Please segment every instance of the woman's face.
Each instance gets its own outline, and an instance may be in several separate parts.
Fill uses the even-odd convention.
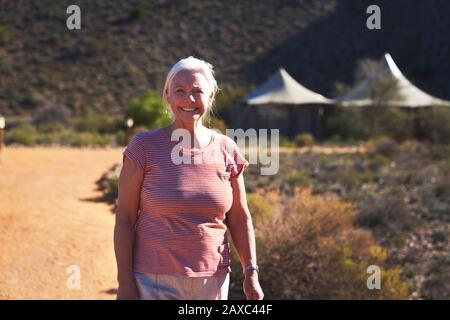
[[[186,70],[180,70],[172,79],[168,87],[167,100],[171,107],[173,113],[177,119],[186,122],[191,122],[200,120],[202,116],[206,113],[208,107],[213,97],[213,93],[209,84],[205,76],[200,71]]]

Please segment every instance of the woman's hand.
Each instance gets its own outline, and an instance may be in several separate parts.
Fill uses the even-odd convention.
[[[133,280],[124,284],[119,284],[119,286],[117,294],[117,300],[139,300],[139,292],[136,284]]]
[[[258,275],[256,271],[252,271],[250,272],[245,274],[245,278],[243,283],[243,287],[245,295],[247,300],[262,300],[264,296],[264,294],[258,280]]]

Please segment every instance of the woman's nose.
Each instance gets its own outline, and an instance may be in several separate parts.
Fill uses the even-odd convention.
[[[188,100],[191,102],[195,102],[195,99],[193,94],[192,93],[188,93],[187,96]]]

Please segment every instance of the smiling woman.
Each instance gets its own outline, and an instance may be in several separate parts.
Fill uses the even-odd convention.
[[[243,173],[249,162],[241,155],[235,141],[202,125],[202,119],[211,109],[217,89],[217,84],[214,78],[212,64],[189,56],[175,64],[169,72],[164,86],[163,99],[173,118],[173,123],[166,127],[138,134],[129,144],[124,152],[124,162],[119,180],[119,195],[114,239],[119,280],[118,299],[227,299],[228,295],[230,264],[230,254],[226,230],[229,230],[241,262],[245,278],[243,286],[247,299],[263,299],[263,293],[259,284],[254,231],[251,216],[247,206]],[[174,162],[172,156],[175,146],[182,147],[176,150],[195,161],[189,162]],[[197,160],[201,157],[214,157],[219,160],[212,163]],[[176,144],[172,143],[181,131],[185,132],[181,137],[189,137]]]

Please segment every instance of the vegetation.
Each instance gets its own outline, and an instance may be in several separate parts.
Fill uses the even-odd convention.
[[[378,246],[370,233],[353,226],[358,213],[353,206],[337,199],[311,195],[310,191],[297,189],[293,197],[278,199],[277,203],[283,204],[279,211],[274,211],[275,203],[270,205],[266,199],[263,205],[254,206],[251,200],[255,223],[258,251],[258,259],[261,270],[260,281],[265,290],[266,299],[407,299],[411,291],[410,286],[401,280],[401,269],[397,268],[389,269],[385,265],[388,255],[386,250]],[[382,284],[381,290],[368,290],[366,284],[368,276],[366,268],[370,265],[376,265],[381,268]],[[242,274],[237,256],[233,255],[232,298],[242,298],[241,289]]]

